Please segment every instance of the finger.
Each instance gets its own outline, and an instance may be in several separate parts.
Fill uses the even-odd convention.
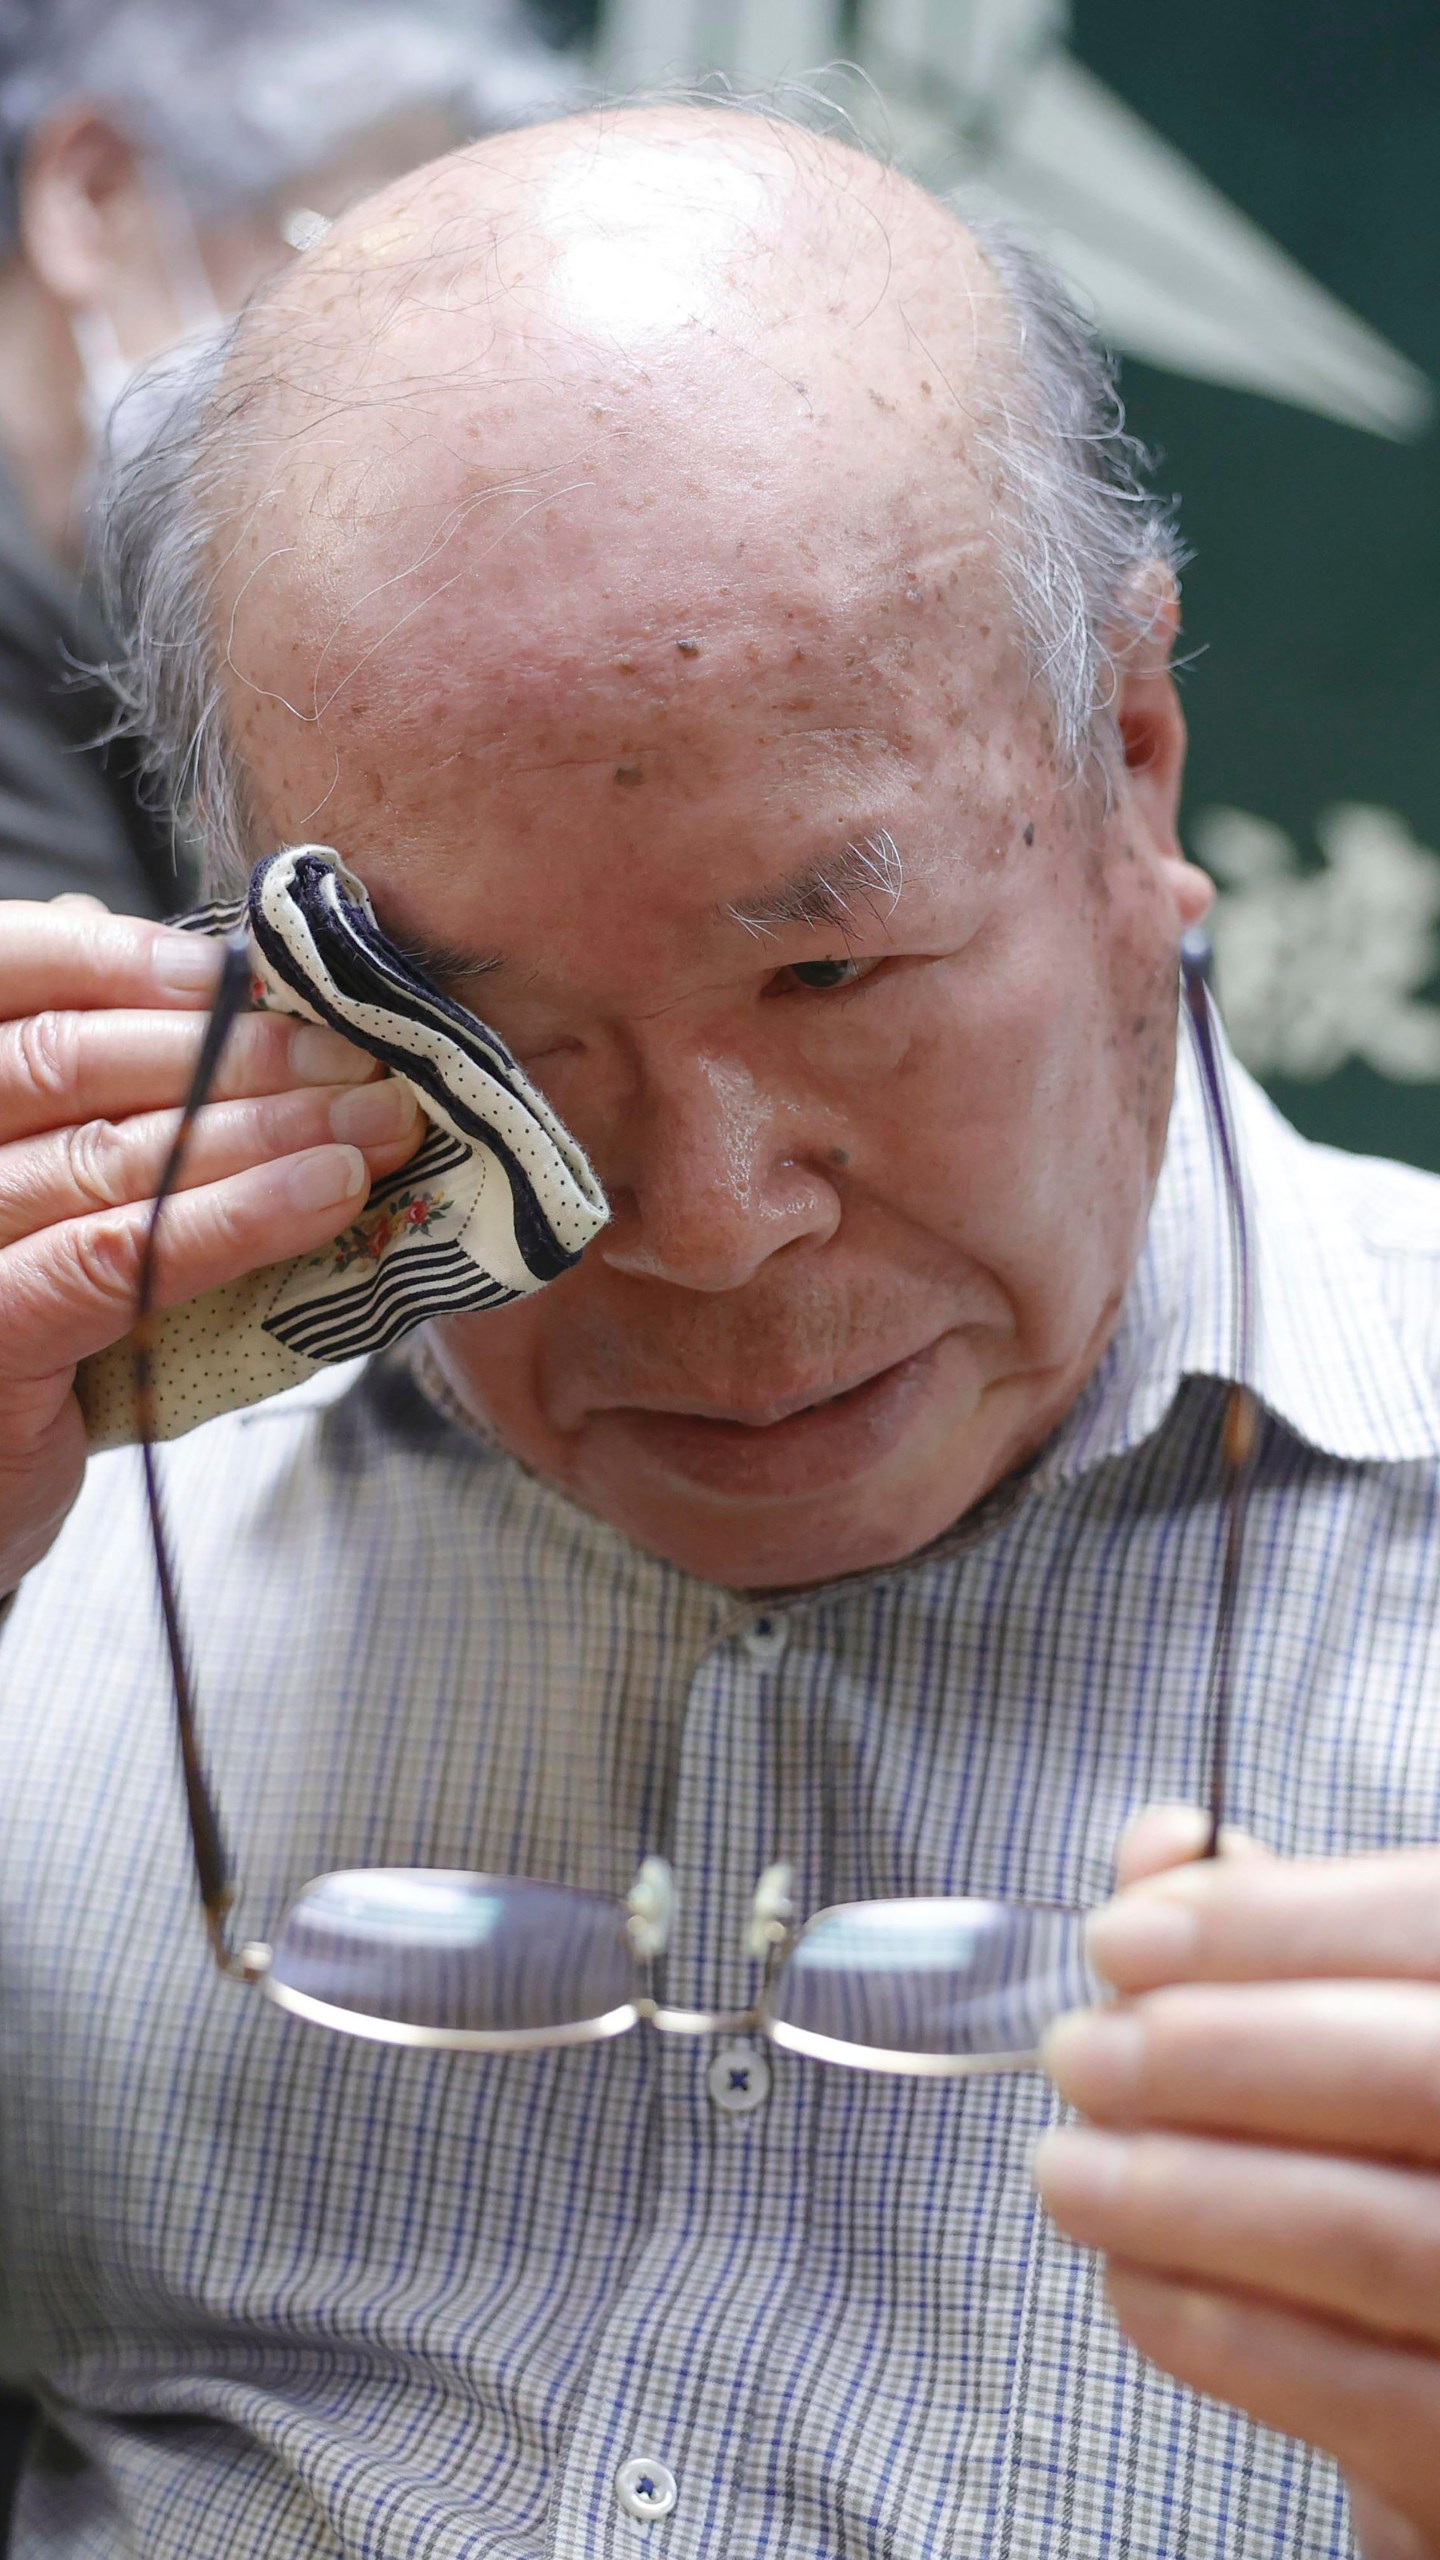
[[[0,1020],[18,1019],[40,1011],[122,1007],[207,1009],[218,984],[223,946],[213,936],[177,931],[146,920],[115,915],[87,897],[67,896],[48,902],[10,901],[0,903]]]
[[[1362,2160],[1165,2133],[1122,2134],[1086,2126],[1062,2126],[1043,2136],[1035,2157],[1035,2180],[1043,2202],[1061,2229],[1081,2244],[1168,2275],[1268,2296],[1389,2337],[1440,2347],[1440,2189],[1432,2173]]]
[[[1397,2510],[1352,2479],[1346,2483],[1352,2530],[1362,2560],[1440,2560],[1440,2543],[1398,2514]]]
[[[184,1102],[204,1031],[198,1017],[117,1010],[104,1013],[51,1012],[0,1025],[0,1144],[102,1117],[114,1120]],[[259,1012],[243,1016],[231,1026],[213,1085],[216,1098],[282,1092],[303,1085],[367,1080],[378,1073],[378,1062],[330,1030]]]
[[[285,1094],[208,1106],[194,1120],[180,1170],[179,1189],[194,1189],[264,1162],[336,1140],[360,1146],[374,1176],[397,1169],[419,1141],[425,1123],[411,1088],[389,1076],[368,1084],[304,1089]],[[124,1121],[98,1120],[0,1149],[0,1247],[92,1211],[152,1199],[180,1123],[179,1112],[144,1114]]]
[[[1121,1991],[1140,1991],[1171,1981],[1357,1978],[1440,1979],[1440,1851],[1416,1848],[1339,1859],[1298,1861],[1272,1857],[1215,1860],[1179,1867],[1125,1891],[1091,1919],[1087,1947],[1097,1971]]]
[[[1211,1828],[1211,1816],[1200,1808],[1182,1803],[1165,1802],[1144,1808],[1126,1823],[1117,1842],[1116,1860],[1117,1885],[1122,1889],[1170,1868],[1202,1858],[1207,1852]],[[1230,1826],[1222,1827],[1219,1852],[1226,1857],[1270,1854],[1252,1836]]]
[[[1352,2329],[1261,2303],[1170,2282],[1127,2267],[1111,2268],[1107,2288],[1120,2324],[1143,2354],[1189,2387],[1243,2409],[1263,2425],[1301,2438],[1328,2452],[1384,2502],[1433,2539],[1440,2531],[1440,2470],[1434,2455],[1440,2436],[1440,2366],[1423,2353],[1357,2338]]]
[[[157,1263],[156,1305],[168,1306],[228,1283],[249,1271],[316,1250],[355,1219],[369,1185],[368,1167],[358,1148],[331,1145],[257,1168],[176,1197],[166,1212]],[[133,1321],[141,1258],[150,1212],[147,1202],[71,1221],[13,1245],[0,1255],[0,1380],[15,1385],[43,1382],[123,1336]]]
[[[1422,2162],[1440,2162],[1440,1994],[1428,1985],[1342,1982],[1227,1986],[1183,1985],[1148,1994],[1112,2008],[1072,2013],[1050,2029],[1041,2046],[1041,2061],[1065,2101],[1101,2123],[1168,2125]]]

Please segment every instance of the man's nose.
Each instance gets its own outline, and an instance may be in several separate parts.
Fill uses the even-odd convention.
[[[648,1078],[627,1112],[607,1185],[613,1217],[593,1248],[616,1270],[700,1291],[721,1292],[743,1287],[773,1255],[802,1241],[823,1242],[839,1223],[841,1203],[823,1168],[824,1143],[806,1142],[797,1111],[764,1092],[746,1067],[734,1060],[694,1055]]]

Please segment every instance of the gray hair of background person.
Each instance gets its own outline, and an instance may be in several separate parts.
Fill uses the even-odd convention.
[[[998,495],[991,529],[1002,575],[1033,674],[1050,703],[1061,766],[1110,776],[1117,739],[1111,714],[1118,659],[1154,630],[1168,579],[1183,561],[1170,511],[1143,483],[1146,455],[1126,431],[1112,362],[1052,271],[1009,226],[968,214],[963,216],[997,277],[997,308],[1011,360],[966,385],[972,433],[997,466]],[[155,788],[206,849],[207,877],[216,891],[241,885],[261,852],[225,723],[223,661],[212,619],[213,558],[233,504],[235,461],[264,382],[225,378],[235,331],[174,377],[168,418],[149,446],[115,463],[103,497],[98,567],[119,643],[109,672],[125,730],[139,738]]]
[[[44,118],[71,99],[103,108],[168,171],[201,222],[258,200],[299,172],[319,166],[349,137],[400,112],[426,105],[448,106],[462,134],[518,121],[560,103],[574,87],[567,69],[527,25],[517,0],[0,0],[0,257],[14,244],[19,180],[27,142]]]

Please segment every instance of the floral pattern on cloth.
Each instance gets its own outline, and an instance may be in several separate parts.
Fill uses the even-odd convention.
[[[375,1216],[360,1219],[338,1239],[331,1249],[331,1268],[343,1272],[362,1260],[378,1261],[398,1236],[408,1233],[426,1233],[452,1205],[451,1201],[443,1195],[425,1190],[417,1194],[408,1190]]]

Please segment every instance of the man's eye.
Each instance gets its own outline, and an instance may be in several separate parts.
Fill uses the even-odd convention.
[[[828,958],[811,962],[792,964],[780,973],[780,983],[820,991],[844,988],[862,982],[879,964],[877,959]]]

